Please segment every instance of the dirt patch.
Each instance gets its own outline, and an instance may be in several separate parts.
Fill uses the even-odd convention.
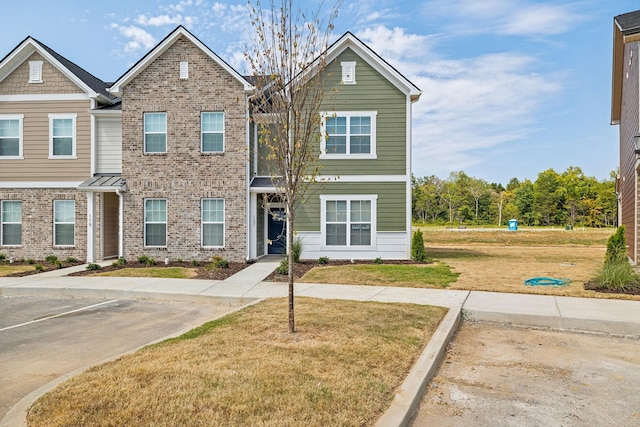
[[[429,385],[412,427],[486,425],[522,427],[548,425],[592,426],[597,425],[640,425],[640,396],[637,392],[637,385],[640,380],[640,340],[595,335],[511,327],[503,325],[465,322],[448,348],[446,357],[433,381]]]

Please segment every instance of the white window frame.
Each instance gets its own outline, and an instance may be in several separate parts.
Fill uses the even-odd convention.
[[[349,85],[356,85],[356,61],[345,61],[341,62],[342,72],[342,84]]]
[[[321,249],[358,251],[356,250],[375,250],[377,246],[376,242],[377,224],[377,195],[320,195],[321,211]],[[327,211],[326,207],[327,203],[334,201],[347,201],[346,241],[346,245],[326,245],[326,227],[327,223],[326,218]],[[357,201],[369,201],[371,204],[371,245],[351,245],[351,203]]]
[[[17,156],[6,156],[0,155],[0,160],[20,160],[24,159],[23,154],[23,127],[24,115],[22,114],[13,115],[7,114],[0,114],[0,120],[18,120],[19,124],[19,131],[18,135],[19,141],[19,152]]]
[[[226,241],[226,204],[224,198],[204,198],[201,202],[201,248],[224,248]],[[208,246],[204,244],[204,228],[205,224],[222,224],[222,246]],[[223,217],[222,221],[204,221],[204,203],[209,200],[217,200],[222,201],[222,211]]]
[[[43,83],[42,75],[43,61],[29,61],[29,79],[28,83]]]
[[[168,200],[165,198],[145,198],[144,201],[143,224],[143,240],[143,246],[150,248],[166,248],[168,243]],[[147,224],[165,224],[165,245],[147,245]],[[147,221],[147,201],[165,201],[165,221]]]
[[[77,114],[73,113],[74,114],[49,114],[49,159],[76,159],[76,153],[77,141],[76,137],[77,119]],[[72,151],[71,155],[58,155],[54,154],[54,137],[53,133],[54,125],[54,121],[62,119],[72,119],[72,134],[64,137],[72,137]]]
[[[168,146],[168,117],[166,112],[159,111],[155,112],[154,111],[151,111],[143,113],[143,150],[144,154],[166,154]],[[146,132],[145,128],[147,115],[157,115],[159,114],[164,115],[165,121],[165,132]],[[147,151],[146,136],[147,134],[152,135],[161,134],[165,134],[165,147],[164,151]]]
[[[201,114],[201,153],[205,154],[214,153],[224,153],[225,149],[225,142],[226,137],[225,130],[225,113],[221,111],[202,111]],[[205,132],[203,129],[203,114],[222,114],[222,132],[215,132],[209,131]],[[222,151],[204,151],[204,134],[222,134]]]
[[[19,222],[5,222],[3,218],[4,218],[5,203],[20,203],[21,209],[22,212],[22,200],[2,200],[0,203],[0,246],[21,247],[22,245],[22,215]],[[6,244],[3,240],[4,233],[4,229],[5,225],[15,225],[19,223],[21,227],[20,234],[20,244]]]
[[[75,233],[76,207],[75,200],[63,199],[53,200],[53,245],[59,247],[75,247]],[[56,203],[73,203],[73,222],[68,222],[56,221]],[[69,225],[70,223],[73,227],[73,244],[59,244],[56,240],[56,229],[57,225]]]
[[[376,159],[376,125],[377,111],[337,111],[335,112],[321,112],[321,150],[320,159]],[[371,129],[370,140],[370,153],[358,153],[350,154],[350,148],[351,144],[350,137],[350,129],[351,117],[369,117]],[[347,121],[346,128],[347,128],[346,141],[346,153],[327,153],[327,149],[326,145],[327,141],[326,118],[346,117]]]

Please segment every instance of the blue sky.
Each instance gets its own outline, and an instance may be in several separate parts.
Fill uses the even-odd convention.
[[[416,176],[437,175],[445,179],[451,171],[463,170],[471,176],[505,184],[513,177],[535,179],[538,173],[551,167],[560,173],[570,166],[579,166],[588,175],[604,180],[618,166],[617,126],[610,126],[611,59],[613,16],[638,9],[637,1],[566,0],[445,0],[407,1],[343,0],[334,33],[337,37],[346,31],[352,31],[421,89],[423,94],[413,111],[413,171]],[[242,0],[164,0],[142,1],[127,0],[79,1],[21,0],[3,4],[3,24],[0,30],[0,58],[8,53],[27,36],[32,36],[105,81],[114,81],[180,23],[239,71],[243,72],[242,48],[250,30],[246,2]],[[314,8],[317,0],[301,2],[303,8]]]

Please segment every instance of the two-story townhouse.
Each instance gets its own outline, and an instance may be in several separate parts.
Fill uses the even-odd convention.
[[[95,220],[90,207],[92,202],[78,186],[93,173],[96,164],[93,149],[96,128],[90,110],[115,103],[112,97],[107,91],[105,83],[33,38],[28,37],[0,61],[0,252],[7,253],[16,258],[42,258],[50,253],[62,258],[71,256],[83,259],[87,258],[87,247],[94,245],[87,233],[87,225]]]
[[[302,257],[312,259],[326,256],[335,259],[408,259],[410,255],[411,229],[411,105],[419,99],[421,91],[407,79],[355,36],[347,32],[328,48],[322,90],[328,95],[321,107],[320,147],[315,147],[322,173],[312,195],[296,214],[295,231],[303,246]],[[275,192],[265,150],[259,143],[259,123],[252,123],[253,155],[250,190],[250,259],[273,253],[284,253],[286,249],[282,229],[286,227],[284,207],[271,203],[266,208],[264,201]]]
[[[638,171],[640,167],[640,70],[638,63],[640,59],[640,11],[635,11],[614,17],[613,36],[612,106],[611,113],[611,124],[619,126],[619,175],[617,181],[619,224],[625,226],[628,255],[635,265],[640,260],[640,248],[638,239],[640,231],[640,190],[640,176]]]

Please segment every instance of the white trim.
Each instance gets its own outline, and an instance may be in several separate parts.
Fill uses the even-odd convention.
[[[253,174],[252,172],[251,176],[257,176],[258,172],[259,142],[258,140],[259,136],[258,128],[258,124],[254,122],[253,125],[253,129],[254,139],[253,143],[254,147],[253,170]]]
[[[249,184],[250,184],[250,160],[245,163],[245,236],[246,260],[251,259],[252,246],[251,239],[251,234],[253,231],[251,224],[251,212]],[[245,97],[245,145],[247,154],[251,153],[250,146],[250,131],[251,127],[249,103],[249,97]]]
[[[221,249],[225,247],[226,239],[226,206],[225,199],[221,197],[211,197],[207,198],[201,198],[201,214],[200,223],[201,239],[200,244],[202,249]],[[205,224],[222,224],[222,245],[214,245],[204,246],[204,228],[205,222],[203,218],[204,210],[204,201],[208,200],[218,200],[222,201],[222,211],[223,217],[222,222],[217,221],[209,221]]]
[[[406,175],[407,179],[406,186],[406,217],[407,247],[407,259],[411,258],[412,223],[412,189],[411,184],[412,169],[411,171],[412,163],[412,108],[411,97],[407,94],[407,106],[405,111],[406,117]]]
[[[28,83],[43,83],[42,77],[43,61],[39,60],[40,61],[29,61],[29,78]]]
[[[409,181],[410,183],[410,178],[404,175],[320,175],[315,178],[316,182],[376,182],[402,182]]]
[[[104,116],[106,118],[111,118],[115,119],[119,118],[122,114],[122,110],[105,110],[98,109],[94,110],[88,110],[89,113],[98,117]]]
[[[368,195],[320,195],[321,211],[320,222],[321,220],[321,228],[320,233],[321,237],[320,250],[345,251],[376,250],[377,246],[376,240],[377,230],[377,204],[378,194],[370,194]],[[346,224],[346,245],[335,246],[326,244],[326,203],[329,201],[347,201],[346,213],[347,215]],[[356,201],[371,201],[371,217],[370,221],[371,227],[370,231],[371,245],[350,245],[350,238],[351,212],[351,202]]]
[[[23,141],[24,143],[23,134],[23,128],[24,114],[0,114],[0,120],[19,120],[19,131],[18,135],[19,141],[19,151],[18,156],[0,156],[0,160],[24,160],[23,153]]]
[[[166,154],[168,151],[168,115],[166,111],[151,111],[143,113],[143,154]],[[163,113],[165,121],[165,128],[164,132],[146,132],[146,120],[147,116],[152,114],[158,115]],[[165,134],[165,147],[164,151],[147,151],[146,137],[148,133],[150,135],[154,135]]]
[[[58,188],[74,188],[78,187],[83,181],[0,181],[0,188],[37,188],[41,189]]]
[[[226,116],[224,111],[202,111],[200,115],[200,121],[201,127],[200,134],[201,138],[200,145],[200,150],[201,154],[217,154],[225,152],[225,142],[226,136],[225,129],[226,131],[225,120],[225,116]],[[203,114],[222,114],[222,132],[217,132],[209,131],[205,132],[203,129]],[[208,134],[222,134],[222,150],[216,151],[204,151],[203,147],[204,141],[203,142],[205,133]]]
[[[377,111],[320,111],[321,119],[320,159],[376,159],[376,133]],[[350,122],[352,117],[370,117],[370,153],[360,153],[350,154]],[[327,131],[326,130],[326,117],[345,117],[348,119],[346,125],[346,153],[327,153],[326,142]]]
[[[90,263],[95,261],[95,243],[96,231],[94,226],[95,222],[95,195],[91,192],[87,192],[87,234],[86,232],[87,246],[86,261]],[[101,234],[102,240],[105,237]]]
[[[87,94],[83,93],[78,93],[74,94],[33,94],[11,95],[0,95],[0,102],[13,102],[36,101],[68,101],[87,100],[92,99]]]
[[[167,198],[144,198],[143,207],[143,248],[167,248],[168,244],[168,202]],[[147,224],[165,224],[165,245],[147,245],[146,234],[147,229],[146,228]],[[165,222],[147,222],[146,218],[147,208],[147,201],[165,201]]]
[[[0,247],[22,247],[22,239],[23,235],[22,230],[22,200],[6,199],[8,200],[0,200]],[[3,240],[4,228],[5,224],[10,225],[20,224],[21,227],[20,232],[20,244],[5,244]],[[14,203],[16,202],[20,203],[20,212],[21,210],[20,222],[4,222],[2,218],[3,218],[4,207],[5,203]]]
[[[49,159],[77,159],[76,153],[77,141],[76,137],[77,117],[77,113],[66,113],[62,114],[56,113],[48,114],[49,122]],[[53,133],[53,121],[56,120],[60,120],[60,119],[64,120],[68,119],[72,119],[72,132],[71,136],[72,140],[72,155],[55,155],[53,149],[54,136]]]
[[[75,225],[76,219],[76,204],[75,199],[54,199],[53,202],[53,236],[52,234],[53,242],[53,246],[60,247],[75,247],[76,240],[75,239],[75,233],[76,229]],[[74,215],[74,219],[73,223],[69,222],[56,222],[56,216],[55,218],[56,210],[56,204],[59,202],[72,202],[73,204]],[[66,225],[73,224],[73,243],[69,245],[61,245],[56,243],[56,224]]]
[[[91,176],[94,176],[96,169],[97,157],[97,153],[96,146],[97,148],[96,133],[96,118],[93,114],[90,117],[90,170]],[[96,107],[96,101],[91,99],[91,107],[92,109]]]

